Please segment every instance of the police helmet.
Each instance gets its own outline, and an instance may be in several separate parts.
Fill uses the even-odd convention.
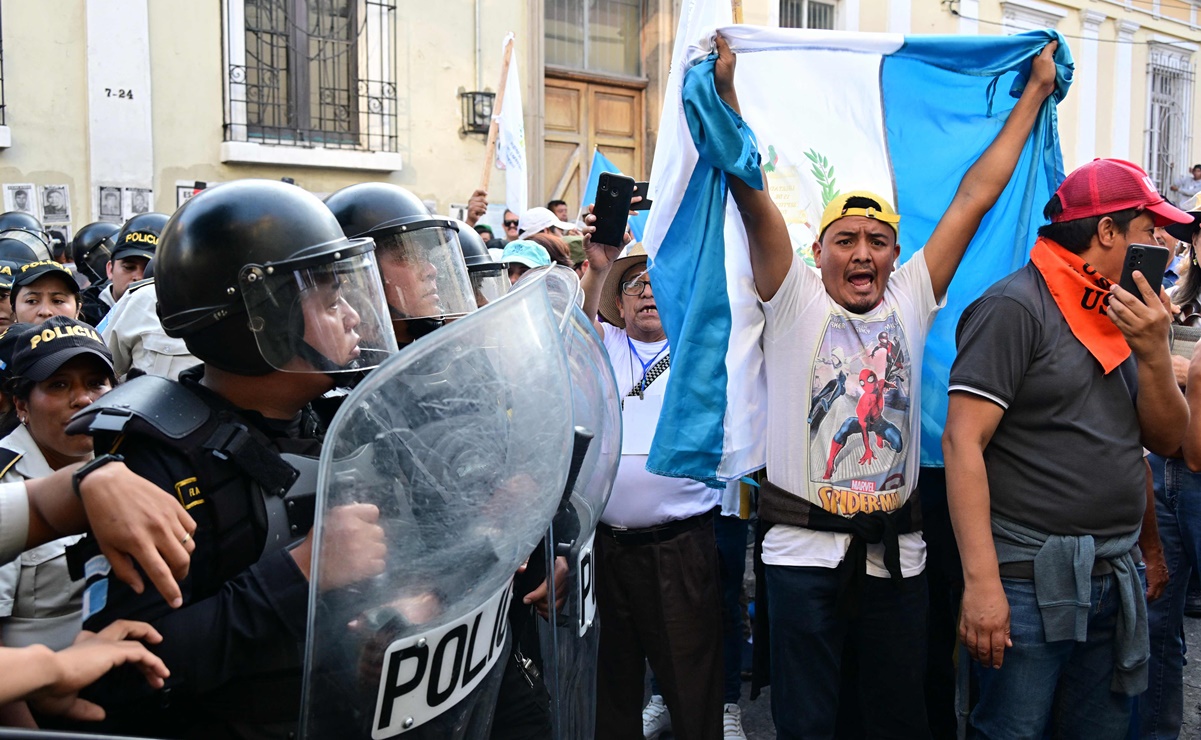
[[[155,256],[158,312],[167,335],[183,339],[191,353],[210,365],[241,375],[262,375],[274,371],[331,373],[343,378],[376,365],[396,350],[371,239],[347,239],[333,216],[318,198],[298,187],[277,180],[239,180],[202,191],[177,210],[163,229]]]
[[[441,326],[446,320],[460,317],[477,308],[460,246],[457,228],[451,219],[431,215],[421,200],[405,188],[387,183],[361,183],[338,190],[326,199],[326,204],[334,214],[348,238],[370,237],[376,241],[378,259],[393,322],[403,339],[416,339]]]
[[[464,222],[456,220],[460,243],[477,304],[480,307],[497,299],[507,293],[511,284],[507,274],[507,265],[494,260],[479,233]]]
[[[34,253],[37,260],[48,260],[52,258],[50,243],[50,239],[41,221],[31,214],[23,211],[11,211],[0,214],[0,237],[12,238],[27,244]]]
[[[114,238],[121,229],[118,225],[107,222],[93,222],[77,231],[72,241],[72,259],[78,270],[94,283],[106,279],[106,265],[110,260],[115,242]]]
[[[19,265],[41,260],[35,252],[25,241],[5,235],[0,235],[0,260],[10,261]]]
[[[148,212],[133,216],[121,228],[115,240],[112,254],[110,260],[114,262],[129,257],[141,257],[149,259],[154,256],[160,235],[169,218],[166,214],[155,212]]]

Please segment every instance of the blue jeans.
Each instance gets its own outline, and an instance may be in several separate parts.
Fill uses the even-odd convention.
[[[1010,635],[1014,646],[1005,650],[1001,669],[980,668],[979,698],[970,718],[977,738],[1042,738],[1050,727],[1053,738],[1122,739],[1128,736],[1132,699],[1110,690],[1114,658],[1114,636],[1118,612],[1118,590],[1114,575],[1092,577],[1087,642],[1069,640],[1047,642],[1032,580],[1001,579],[1010,608]]]
[[[1191,573],[1195,568],[1201,548],[1201,475],[1190,472],[1182,460],[1150,455],[1148,459],[1153,473],[1158,528],[1170,579],[1164,594],[1148,606],[1151,651],[1148,689],[1139,700],[1140,736],[1144,738],[1178,738],[1181,729],[1183,708],[1182,678],[1184,649],[1182,629],[1185,600]]]
[[[837,614],[836,600],[843,562],[838,568],[765,566],[770,626],[771,708],[778,739],[844,738],[863,733],[866,737],[917,740],[929,737],[924,691],[928,595],[924,573],[895,583],[891,579],[868,577],[859,599],[859,613],[851,620]],[[849,715],[859,727],[848,728],[845,722]]]

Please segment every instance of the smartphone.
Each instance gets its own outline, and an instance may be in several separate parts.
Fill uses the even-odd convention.
[[[590,240],[603,245],[621,247],[624,243],[624,238],[635,181],[629,177],[613,173],[602,173],[599,178],[598,188],[593,213],[596,217],[595,226],[596,230]]]
[[[1156,245],[1138,244],[1130,244],[1127,250],[1122,274],[1119,283],[1121,287],[1129,291],[1142,301],[1142,294],[1133,279],[1132,273],[1136,270],[1142,274],[1149,284],[1154,293],[1158,296],[1171,253],[1167,248]]]
[[[637,211],[649,210],[652,205],[652,201],[648,198],[649,186],[649,182],[645,181],[639,181],[634,184],[636,189],[634,195],[641,196],[642,200],[631,205],[630,210]]]

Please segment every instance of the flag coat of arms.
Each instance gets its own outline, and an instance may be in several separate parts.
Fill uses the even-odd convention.
[[[954,332],[961,311],[992,283],[1026,263],[1042,219],[1042,208],[1064,177],[1055,106],[1070,86],[1072,63],[1067,43],[1053,30],[1008,37],[910,36],[731,26],[720,30],[738,57],[735,83],[747,131],[721,131],[735,119],[713,91],[713,32],[695,33],[685,12],[680,33],[694,33],[695,46],[677,44],[649,189],[654,203],[643,240],[651,261],[657,304],[673,352],[673,376],[647,466],[652,472],[720,485],[764,466],[767,403],[761,339],[765,319],[753,283],[745,232],[724,178],[733,175],[757,185],[759,163],[800,259],[813,265],[811,249],[825,204],[842,192],[867,189],[890,199],[902,217],[899,234],[902,264],[922,247],[952,199],[963,175],[995,138],[1021,93],[1033,58],[1050,40],[1059,39],[1057,88],[1040,113],[1009,184],[973,239],[929,334],[924,355],[921,391],[913,400],[922,415],[921,463],[941,465],[941,436],[947,405],[947,378],[955,353]]]

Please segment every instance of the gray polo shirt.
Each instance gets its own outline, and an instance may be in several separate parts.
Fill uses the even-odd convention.
[[[993,285],[964,311],[957,329],[958,355],[950,371],[950,392],[971,392],[1000,405],[1006,410],[984,453],[993,513],[1050,534],[1114,536],[1130,533],[1140,526],[1145,503],[1145,475],[1136,406],[1137,374],[1133,356],[1108,375],[1073,334],[1036,267],[1031,263]]]

